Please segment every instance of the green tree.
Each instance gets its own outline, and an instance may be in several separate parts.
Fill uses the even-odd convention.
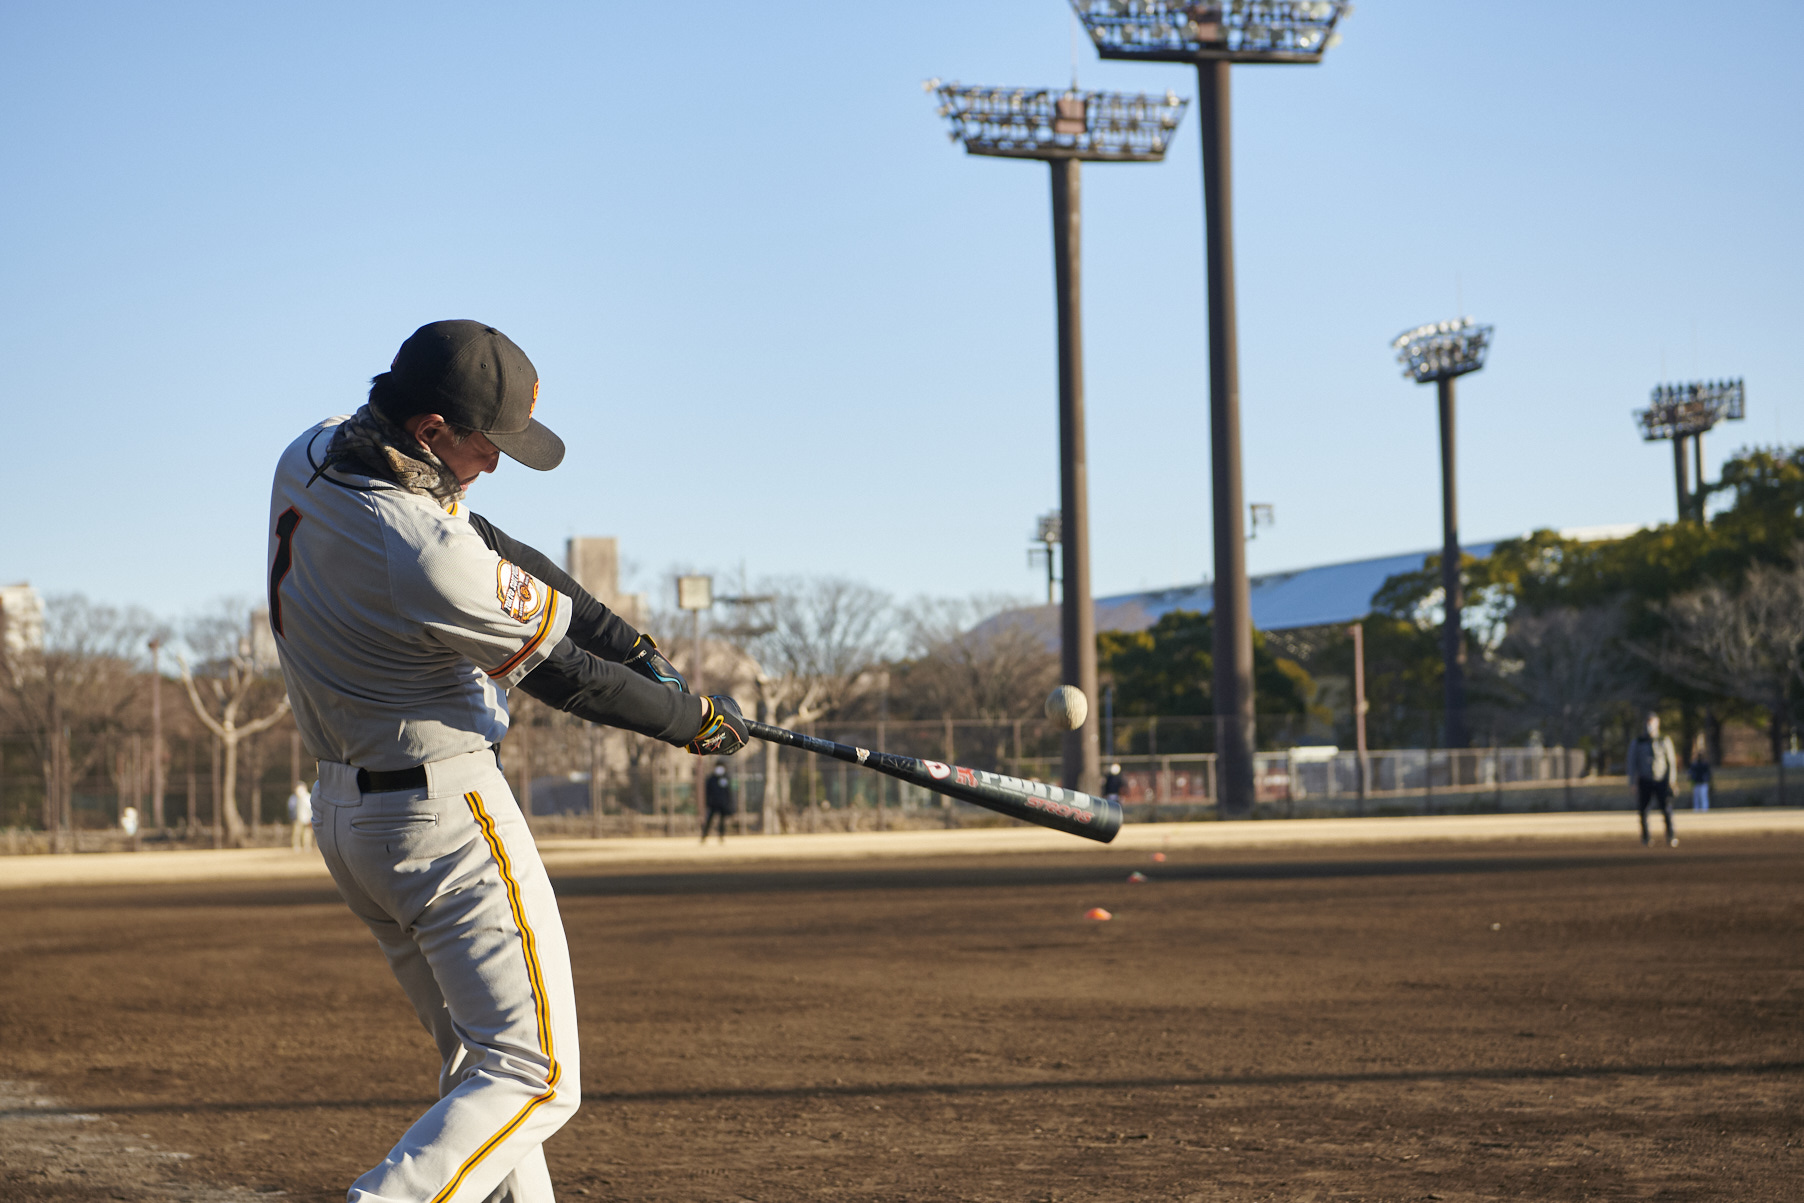
[[[1207,716],[1213,714],[1213,617],[1187,611],[1173,611],[1163,616],[1153,627],[1137,632],[1102,632],[1097,639],[1099,672],[1114,685],[1116,713],[1123,716]],[[1309,673],[1293,660],[1274,654],[1261,632],[1253,632],[1255,696],[1260,716],[1298,720],[1308,715],[1316,687]],[[1293,724],[1260,722],[1264,742],[1275,743]]]
[[[1442,712],[1442,658],[1439,625],[1425,626],[1412,619],[1376,612],[1363,621],[1368,745],[1375,748],[1418,747],[1438,741]],[[1343,633],[1313,658],[1311,664],[1321,676],[1335,675],[1351,680],[1354,671],[1352,639]],[[1336,738],[1343,747],[1353,745],[1354,734],[1349,713]]]
[[[1504,715],[1508,676],[1521,668],[1519,650],[1504,640],[1513,618],[1611,609],[1620,614],[1619,651],[1659,647],[1672,636],[1672,599],[1721,584],[1736,590],[1757,566],[1789,566],[1804,535],[1804,448],[1754,448],[1730,458],[1709,493],[1729,500],[1708,522],[1687,521],[1661,525],[1616,540],[1580,541],[1546,530],[1498,543],[1486,559],[1465,558],[1462,568],[1474,705],[1496,704],[1495,717]],[[1636,680],[1624,683],[1625,693],[1668,712],[1687,741],[1700,726],[1714,729],[1725,715],[1745,713],[1750,704],[1733,693],[1704,687],[1696,674],[1676,674],[1661,657],[1642,655]],[[1439,556],[1429,556],[1422,570],[1392,577],[1373,599],[1375,612],[1426,631],[1438,627],[1440,615]],[[1383,680],[1367,680],[1374,712],[1408,695]],[[1789,724],[1786,716],[1774,716],[1775,730]]]

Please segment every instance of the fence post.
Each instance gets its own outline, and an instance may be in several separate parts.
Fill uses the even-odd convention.
[[[812,833],[818,831],[819,823],[818,757],[808,755],[806,762],[808,777],[808,825],[807,830]],[[811,737],[816,734],[815,723],[809,722],[807,732]]]
[[[746,818],[748,803],[745,794],[745,774],[741,763],[734,760],[730,769],[731,785],[735,802],[735,821],[736,833],[740,838],[746,835]]]
[[[148,645],[152,652],[151,687],[151,807],[153,824],[167,836],[166,827],[165,802],[166,783],[165,746],[161,717],[160,688],[160,639],[151,639]],[[295,737],[298,746],[298,728]]]
[[[944,759],[947,764],[956,763],[954,723],[951,717],[944,717]],[[950,798],[942,796],[940,799],[945,827],[950,828],[955,825],[955,813]]]
[[[1433,804],[1433,784],[1432,775],[1434,750],[1431,744],[1424,752],[1424,814],[1432,815],[1434,811]]]
[[[51,850],[58,853],[64,852],[63,793],[64,759],[62,750],[63,730],[53,706],[50,738],[50,770],[43,808],[43,823]]]
[[[600,728],[591,726],[587,732],[590,744],[590,773],[589,788],[592,834],[594,838],[601,838],[604,833],[602,810],[603,788],[603,757],[602,738]]]
[[[138,813],[138,820],[132,835],[130,847],[134,851],[141,850],[142,831],[147,819],[144,806],[145,768],[142,736],[133,732],[131,748],[131,768],[132,804]],[[0,806],[0,815],[5,810]],[[4,763],[0,762],[0,771]]]
[[[886,816],[885,811],[889,777],[879,775],[876,780],[876,830],[881,831],[886,830]],[[876,749],[880,754],[886,752],[886,719],[880,718],[877,727],[877,742]],[[884,708],[887,713],[887,677],[884,698]]]
[[[212,824],[212,843],[215,850],[224,846],[224,821],[221,803],[222,783],[221,748],[219,739],[209,739],[211,758],[210,795],[210,816]]]
[[[253,847],[259,843],[262,805],[262,780],[264,773],[264,758],[261,738],[257,735],[252,735],[249,740],[250,797],[249,801],[251,838]]]

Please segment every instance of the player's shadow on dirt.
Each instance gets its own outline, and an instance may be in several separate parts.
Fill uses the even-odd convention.
[[[1660,863],[1656,858],[1599,856],[1445,857],[1426,859],[1345,860],[1145,865],[1140,858],[1109,863],[899,866],[821,869],[810,868],[579,874],[552,873],[554,889],[561,896],[709,895],[1003,888],[1120,883],[1129,869],[1138,868],[1150,877],[1149,885],[1166,882],[1372,878],[1566,871],[1631,870]]]
[[[1066,1093],[1147,1089],[1269,1087],[1427,1082],[1545,1081],[1608,1078],[1712,1077],[1758,1077],[1804,1073],[1804,1061],[1770,1061],[1766,1062],[1599,1066],[1514,1067],[1456,1070],[1413,1070],[1229,1075],[1194,1075],[1101,1079],[1050,1079],[973,1083],[891,1083],[705,1088],[626,1092],[584,1092],[583,1101],[591,1105],[811,1098],[897,1098],[913,1096],[950,1096],[1041,1092]],[[204,1112],[226,1114],[320,1110],[361,1110],[400,1109],[414,1114],[434,1101],[423,1097],[341,1100],[284,1100],[202,1103],[188,1101],[154,1104],[31,1109],[27,1118],[68,1114],[113,1115]],[[11,1113],[0,1112],[0,1121]]]
[[[565,897],[695,896],[991,889],[1119,883],[1135,867],[1149,876],[1149,887],[1161,882],[1326,880],[1588,871],[1632,872],[1671,864],[1671,858],[1645,855],[1549,854],[1514,856],[1441,856],[1360,858],[1356,853],[1335,858],[1275,861],[1237,860],[1153,865],[1137,854],[1093,854],[1080,862],[886,863],[847,867],[723,868],[701,871],[685,868],[631,872],[550,871],[555,891]],[[157,907],[287,908],[343,905],[332,884],[283,882],[252,885],[239,882],[200,883],[170,887],[154,899]],[[120,894],[142,892],[141,886],[57,888],[57,904],[69,910],[117,906]],[[1683,858],[1688,865],[1703,866],[1726,858],[1693,852]]]
[[[1198,1088],[1277,1087],[1309,1085],[1352,1085],[1397,1082],[1459,1082],[1580,1079],[1608,1077],[1714,1076],[1759,1076],[1804,1072],[1804,1061],[1738,1064],[1724,1063],[1595,1067],[1507,1067],[1471,1070],[1292,1073],[1237,1075],[1178,1075],[1157,1077],[946,1084],[923,1083],[781,1087],[725,1088],[631,1092],[584,1092],[584,1103],[664,1102],[807,1097],[887,1097],[1002,1093],[1104,1091],[1185,1087]]]

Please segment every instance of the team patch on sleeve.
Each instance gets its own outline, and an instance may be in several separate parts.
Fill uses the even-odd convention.
[[[521,623],[529,623],[543,611],[551,591],[540,582],[518,566],[506,560],[501,560],[497,567],[497,597],[504,612]]]

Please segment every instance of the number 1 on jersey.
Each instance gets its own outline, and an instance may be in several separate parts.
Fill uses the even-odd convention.
[[[291,506],[278,517],[275,527],[277,547],[271,566],[269,586],[269,611],[271,626],[278,636],[284,636],[279,588],[292,565],[292,537],[303,516]]]

